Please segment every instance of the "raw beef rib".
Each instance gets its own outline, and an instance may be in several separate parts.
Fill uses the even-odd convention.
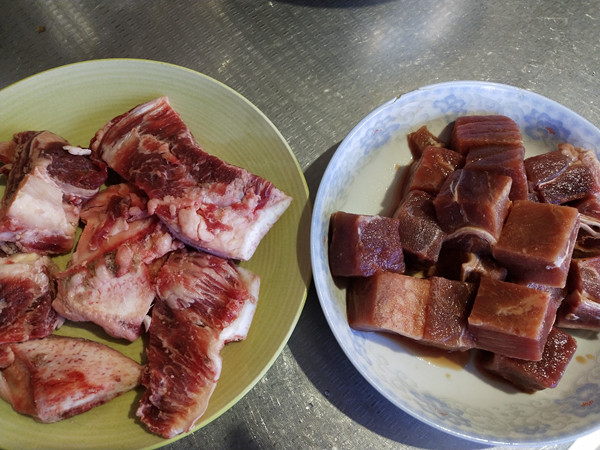
[[[72,249],[82,204],[96,194],[107,177],[106,166],[89,158],[82,149],[73,147],[64,139],[48,131],[36,132],[30,131],[15,134],[11,145],[4,145],[1,160],[8,164],[9,170],[6,187],[0,206],[0,248],[11,244],[19,251],[47,254],[67,253]]]
[[[53,278],[58,269],[49,257],[36,254],[17,254],[0,259],[0,344],[24,341],[46,337],[63,324],[64,320],[50,307],[56,292]]]
[[[39,340],[32,340],[22,343],[5,344],[0,347],[1,363],[0,370],[0,396],[11,404],[16,411],[32,416],[39,422],[48,423],[55,422],[84,412],[136,387],[139,383],[142,367],[136,362],[113,349],[102,344],[87,340],[53,335]]]
[[[220,351],[225,343],[246,338],[255,309],[259,287],[259,277],[247,270],[236,266],[231,261],[202,252],[182,250],[172,253],[159,272],[157,283],[158,296],[153,307],[147,350],[147,364],[142,377],[142,383],[147,389],[140,403],[137,414],[150,430],[167,438],[189,431],[204,413],[221,372],[221,360]]]
[[[265,234],[289,206],[291,198],[277,188],[270,182],[241,168],[230,165],[202,150],[181,118],[171,106],[165,96],[136,107],[130,111],[113,119],[97,132],[91,143],[92,150],[120,175],[146,192],[149,197],[148,210],[158,216],[178,238],[187,244],[220,256],[242,260],[249,259]]]
[[[147,198],[143,192],[128,184],[117,184],[104,190],[86,204],[81,215],[86,224],[67,269],[58,275],[58,294],[52,305],[62,316],[74,321],[91,321],[101,326],[111,336],[132,341],[140,337],[143,322],[155,296],[155,277],[161,258],[170,251],[184,247],[180,242],[172,238],[165,226],[154,216],[149,215],[146,208]]]

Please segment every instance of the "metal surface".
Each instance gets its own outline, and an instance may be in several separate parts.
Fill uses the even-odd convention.
[[[270,118],[289,143],[303,169],[313,198],[324,170],[340,141],[363,116],[388,99],[430,83],[455,80],[495,81],[529,89],[558,101],[596,124],[600,124],[600,7],[598,1],[417,1],[215,1],[36,1],[0,0],[0,88],[41,71],[69,63],[99,58],[128,57],[164,61],[191,68],[221,81],[245,96]],[[323,316],[314,287],[311,287],[302,316],[284,351],[266,375],[239,403],[206,427],[167,447],[171,449],[211,448],[277,449],[376,448],[473,449],[487,446],[460,440],[423,424],[397,409],[378,393],[358,374],[337,344]],[[549,449],[567,449],[567,444],[545,447]]]

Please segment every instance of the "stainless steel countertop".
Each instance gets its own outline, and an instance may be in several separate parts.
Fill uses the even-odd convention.
[[[313,199],[324,170],[339,143],[361,118],[387,100],[427,84],[455,80],[484,80],[509,84],[537,92],[565,105],[600,126],[600,4],[596,1],[418,1],[315,1],[303,0],[239,1],[45,1],[0,0],[0,88],[47,69],[84,60],[119,57],[151,59],[182,65],[208,75],[235,89],[263,111],[287,139],[303,170]],[[341,351],[323,316],[314,287],[310,288],[303,313],[285,349],[261,381],[235,406],[204,428],[170,445],[168,449],[331,449],[335,448],[378,449],[479,449],[487,446],[458,439],[419,422],[387,401],[364,380]],[[549,449],[568,449],[570,444],[543,447]]]

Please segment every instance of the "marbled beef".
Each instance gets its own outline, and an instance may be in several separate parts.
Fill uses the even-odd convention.
[[[166,97],[161,97],[137,107],[113,119],[97,132],[90,145],[94,153],[126,180],[145,191],[149,197],[148,210],[159,217],[177,238],[189,245],[223,257],[246,260],[252,256],[262,238],[288,207],[292,199],[268,181],[241,168],[231,165],[204,151]]]
[[[5,152],[4,160],[13,159],[10,163],[6,187],[0,206],[0,248],[7,243],[14,245],[18,251],[46,254],[68,253],[73,248],[81,206],[97,193],[107,176],[106,166],[102,163],[89,158],[82,149],[75,149],[63,138],[47,131],[36,132],[30,131],[14,134],[12,152]]]

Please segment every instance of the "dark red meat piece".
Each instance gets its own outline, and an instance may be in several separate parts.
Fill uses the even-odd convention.
[[[449,235],[458,231],[481,233],[482,238],[491,244],[495,243],[500,234],[502,226],[510,205],[509,194],[512,181],[510,177],[476,170],[459,169],[449,176],[434,201],[437,218],[443,230]]]
[[[508,117],[500,115],[474,115],[470,116],[463,116],[456,119],[451,135],[450,148],[466,156],[471,150],[482,147],[503,145],[510,146],[518,146],[522,145],[522,139],[520,131],[516,123]]]
[[[563,173],[569,167],[569,157],[557,150],[538,155],[532,156],[525,159],[524,163],[528,180],[536,186],[548,181]]]
[[[576,148],[569,144],[561,144],[558,151],[568,159],[568,166],[563,170],[559,172],[555,176],[535,185],[536,190],[544,202],[556,204],[563,204],[593,196],[600,194],[600,164],[594,151]]]
[[[557,328],[553,327],[548,336],[541,360],[537,361],[527,361],[495,354],[487,356],[481,366],[485,370],[493,374],[506,379],[522,391],[530,393],[548,388],[555,388],[561,379],[577,348],[577,342],[572,336]]]
[[[419,190],[434,195],[438,193],[446,178],[455,170],[464,164],[464,157],[457,152],[440,147],[432,146],[428,146],[423,151],[420,158],[414,162],[410,169],[411,173],[408,183],[408,190]]]
[[[475,341],[472,335],[468,330],[468,319],[476,292],[476,288],[474,284],[450,280],[438,277],[428,278],[430,285],[430,293],[425,315],[425,324],[422,343],[452,351],[458,350],[463,351],[475,347]]]
[[[383,270],[401,273],[405,270],[404,256],[399,234],[399,220],[390,217],[361,215],[339,211],[332,214],[330,220],[329,265],[333,276],[368,276]]]
[[[401,244],[406,262],[414,266],[429,266],[437,262],[440,251],[446,236],[438,224],[433,203],[433,196],[425,192],[414,190],[408,193],[394,214],[399,223],[398,227]]]
[[[551,299],[549,293],[508,282],[486,278],[482,278],[468,320],[468,329],[475,336],[477,348],[483,349],[502,355],[514,358],[537,361],[541,359],[545,343],[556,313],[556,305]]]
[[[387,272],[378,272],[370,277],[353,278],[347,294],[347,312],[349,324],[353,329],[361,331],[377,331],[394,333],[417,340],[421,340],[424,332],[426,309],[430,294],[430,280],[405,275]]]
[[[524,201],[515,201],[508,216],[499,239],[493,250],[493,255],[503,266],[507,267],[510,275],[513,279],[522,283],[532,282],[557,287],[564,287],[567,279],[568,270],[579,227],[579,212],[574,208],[543,203]]]
[[[424,125],[417,130],[408,134],[407,137],[408,145],[411,152],[412,156],[415,160],[419,159],[424,149],[430,146],[440,147],[444,147],[444,143],[429,131],[426,125]]]
[[[518,146],[497,146],[483,147],[471,150],[468,154],[465,166],[465,169],[486,171],[486,172],[509,176],[512,180],[509,197],[511,201],[528,199],[528,184],[524,164],[524,156],[525,150],[523,146]]]
[[[570,292],[559,309],[557,316],[557,326],[568,328],[572,328],[596,330],[600,330],[600,256],[585,258],[577,258],[572,260],[569,276],[569,286]]]

